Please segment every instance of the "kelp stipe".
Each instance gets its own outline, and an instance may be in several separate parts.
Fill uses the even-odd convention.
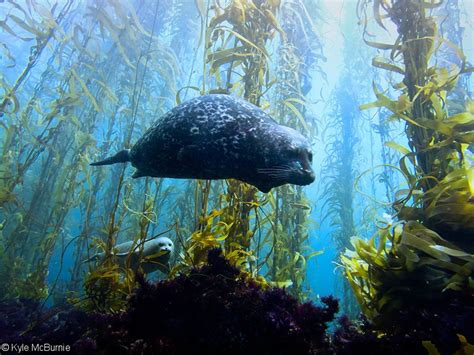
[[[215,15],[210,19],[206,33],[206,62],[209,66],[209,77],[214,77],[219,88],[224,88],[234,94],[242,97],[255,105],[260,106],[263,92],[272,86],[270,69],[268,61],[268,48],[279,28],[276,19],[280,4],[264,1],[257,5],[250,1],[233,1],[226,8],[221,8],[217,1],[214,5]],[[250,268],[254,267],[252,259],[244,257],[251,254],[251,245],[253,233],[251,224],[252,212],[258,219],[260,200],[254,187],[234,180],[229,180],[222,200],[225,204],[225,208],[229,217],[222,222],[228,224],[233,223],[224,242],[224,249],[226,254],[231,254],[246,258]],[[230,44],[231,51],[226,44]]]
[[[328,113],[329,119],[324,131],[323,139],[326,143],[327,156],[323,163],[322,172],[323,180],[319,183],[322,191],[321,198],[324,202],[321,207],[322,211],[321,223],[330,223],[330,236],[334,243],[338,254],[350,246],[350,240],[352,236],[363,232],[357,220],[357,207],[362,205],[356,203],[355,177],[359,173],[357,169],[357,151],[363,143],[362,132],[362,122],[366,119],[358,109],[359,103],[367,98],[363,96],[368,89],[365,79],[370,71],[366,64],[369,54],[366,48],[361,47],[361,40],[357,38],[358,34],[349,32],[355,25],[355,19],[345,15],[343,60],[344,65],[341,69],[341,75],[330,97],[331,107]],[[360,311],[350,285],[341,273],[342,269],[338,268],[337,288],[342,298],[341,306],[343,313],[352,318],[357,318]]]
[[[320,79],[324,79],[326,74],[322,70],[320,66],[324,58],[322,45],[316,22],[322,20],[318,4],[310,1],[290,1],[282,4],[280,24],[284,34],[278,48],[278,68],[276,72],[275,95],[275,117],[281,124],[294,128],[311,139],[317,134],[319,121],[308,109],[312,85],[311,74],[316,73]],[[266,277],[274,285],[284,286],[288,288],[292,295],[301,299],[307,298],[308,290],[306,279],[306,272],[307,262],[313,257],[321,253],[321,251],[312,251],[309,246],[309,236],[310,216],[314,203],[306,195],[301,187],[288,185],[277,188],[269,194],[268,199],[271,209],[267,215],[271,222],[270,228],[272,235],[265,236],[266,244],[271,244],[268,262],[268,270]],[[262,261],[261,267],[267,267]]]
[[[267,43],[271,41],[275,28],[275,18],[278,7],[268,2],[263,2],[257,6],[249,1],[229,3],[224,9],[219,2],[210,2],[207,7],[199,6],[203,27],[201,37],[204,41],[203,77],[201,88],[193,87],[184,87],[178,91],[177,99],[179,104],[181,93],[191,89],[199,90],[201,94],[208,93],[231,92],[235,95],[243,97],[258,106],[263,87],[271,85],[268,78],[270,74],[267,62]],[[195,187],[194,210],[194,222],[192,226],[181,226],[192,233],[186,242],[184,237],[182,256],[185,266],[199,265],[203,262],[206,250],[219,244],[223,245],[227,256],[239,264],[247,262],[253,263],[249,257],[252,253],[251,248],[252,236],[255,230],[251,223],[252,213],[258,218],[259,199],[255,188],[237,181],[231,180],[224,183],[207,181],[193,183]]]

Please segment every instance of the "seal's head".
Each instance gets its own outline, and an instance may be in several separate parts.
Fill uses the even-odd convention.
[[[265,183],[258,186],[261,191],[266,192],[275,187],[288,183],[298,185],[308,185],[315,181],[315,175],[311,165],[313,156],[309,142],[306,138],[294,129],[284,126],[279,126],[279,138],[275,142],[278,146],[276,155],[267,160],[267,166],[263,168],[257,169],[260,176]]]
[[[152,255],[157,254],[157,256],[164,258],[169,258],[170,254],[172,253],[174,249],[174,245],[173,243],[169,238],[165,237],[158,237],[158,238],[150,240],[148,243],[152,244],[149,246],[147,246],[147,242],[145,242],[145,250],[149,249],[151,250],[145,254]]]

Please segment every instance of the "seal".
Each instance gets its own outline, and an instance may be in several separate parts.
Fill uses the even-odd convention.
[[[195,98],[178,105],[155,122],[136,143],[130,150],[122,150],[115,155],[102,161],[90,164],[94,166],[107,165],[123,162],[130,162],[137,170],[132,177],[136,178],[144,176],[176,178],[219,179],[233,178],[251,184],[264,193],[269,192],[272,188],[286,184],[307,185],[316,180],[311,166],[312,156],[309,141],[296,130],[279,124],[258,107],[240,98],[223,94],[211,94]]]
[[[169,273],[169,259],[174,250],[174,244],[168,237],[155,237],[138,244],[131,241],[124,242],[119,244],[114,247],[114,255],[122,268],[129,267],[134,270],[138,270],[139,266],[142,268],[144,273],[147,274],[159,270],[164,273]],[[103,259],[104,253],[99,253],[84,262]]]

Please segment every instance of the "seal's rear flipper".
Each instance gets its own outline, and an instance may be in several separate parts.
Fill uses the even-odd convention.
[[[114,156],[106,158],[107,159],[98,162],[94,162],[89,165],[93,166],[96,166],[109,165],[117,163],[122,163],[131,161],[130,160],[130,152],[127,148],[127,150],[123,150],[114,155]]]

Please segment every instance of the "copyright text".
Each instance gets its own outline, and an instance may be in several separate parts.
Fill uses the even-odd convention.
[[[17,353],[19,354],[25,352],[68,352],[71,350],[71,346],[66,344],[60,344],[38,343],[25,344],[11,343],[4,343],[0,345],[0,354],[4,352]]]

